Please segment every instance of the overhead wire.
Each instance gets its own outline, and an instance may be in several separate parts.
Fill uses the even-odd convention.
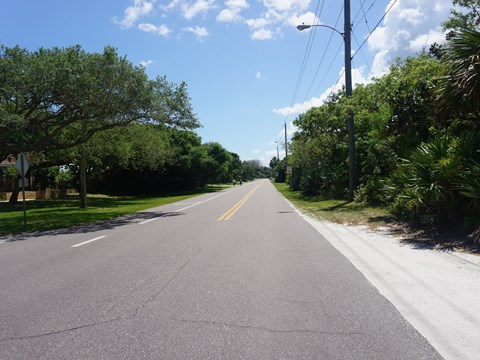
[[[340,80],[344,75],[345,73],[345,69],[343,69],[343,70],[340,74],[335,84],[331,89],[328,96],[326,97],[328,98],[332,95],[336,88]]]
[[[316,32],[310,32],[309,37],[302,62],[301,68],[299,74],[294,92],[292,97],[291,106],[292,107],[297,97],[299,88],[303,78],[310,54],[315,36]],[[322,1],[322,5],[320,6],[320,0],[318,0],[315,12],[315,16],[313,20],[313,24],[315,24],[317,19],[319,19],[322,12],[325,0]],[[319,7],[321,8],[319,12]]]
[[[361,54],[365,63],[365,64],[368,68],[371,73],[371,66],[370,66],[368,61],[367,60],[364,53],[361,49],[356,49],[358,50],[354,53],[356,54],[359,50]],[[352,34],[354,38],[357,45],[358,46],[359,46],[359,42],[355,35],[355,34],[352,30]],[[352,61],[353,59],[354,55],[353,57],[352,55]]]
[[[334,35],[333,32],[330,35],[329,39],[326,46],[321,58],[319,65],[318,65],[315,73],[305,97],[304,101],[307,99],[309,95],[315,81],[322,65],[325,57],[326,55],[332,39]],[[333,27],[336,28],[340,19],[341,15],[343,11],[343,5],[335,23]],[[323,80],[322,80],[319,86],[323,85]],[[337,53],[334,58],[336,58],[337,55],[338,57],[338,51]]]
[[[334,63],[343,46],[343,43],[341,43],[335,55],[332,59],[329,66],[325,72],[323,77],[315,92],[315,94],[318,94],[320,91],[321,86],[322,86]]]
[[[373,0],[366,10],[365,7],[366,0],[359,0],[360,7],[355,16],[353,22],[358,24],[364,21],[369,33],[360,45],[359,42],[354,32],[353,31],[356,26],[351,29],[353,37],[358,47],[357,49],[351,58],[353,60],[359,52],[360,52],[366,65],[371,69],[369,64],[362,50],[362,48],[390,11],[397,2],[399,0],[394,0],[377,23],[373,29],[370,29],[367,16],[377,1]],[[293,106],[298,94],[306,69],[307,64],[309,59],[316,31],[312,31],[310,34],[299,75],[292,100],[291,107]],[[305,97],[304,101],[306,101],[310,93],[325,59],[326,54],[330,46],[333,35],[333,33],[331,34],[311,82]],[[341,50],[341,44],[329,65],[329,66],[315,92],[316,95],[320,90],[337,57]],[[339,82],[345,73],[344,67],[336,82],[331,89],[328,96],[329,97],[333,94]],[[315,14],[316,16],[314,20],[319,19],[324,5],[325,0],[322,1],[321,9],[318,15],[318,11],[320,4],[320,0],[319,0],[316,9]],[[343,5],[339,17],[338,17],[334,27],[336,27],[343,11]],[[362,15],[358,22],[355,20],[360,16],[360,12]],[[286,115],[285,122],[286,122],[289,115]]]
[[[368,40],[373,33],[381,23],[386,16],[397,2],[399,0],[394,0],[390,6],[385,12],[374,28],[368,35],[362,43],[357,50],[357,52],[352,56],[352,60],[358,52],[364,45]]]

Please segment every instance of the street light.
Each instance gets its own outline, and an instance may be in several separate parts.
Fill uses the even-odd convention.
[[[312,27],[323,27],[328,28],[336,32],[342,36],[343,37],[345,37],[345,33],[343,33],[332,27],[328,25],[322,24],[314,24],[310,25],[302,24],[303,25],[298,25],[296,28],[300,31],[302,31],[308,29]]]
[[[344,31],[343,33],[332,27],[324,24],[298,25],[297,30],[302,31],[314,27],[326,27],[338,33],[343,37],[345,46],[345,88],[346,96],[350,97],[352,94],[351,55],[351,32],[350,9],[350,0],[344,0]],[[353,112],[350,112],[347,122],[349,151],[349,200],[353,200],[353,196],[357,185],[355,157],[355,136],[353,116]]]

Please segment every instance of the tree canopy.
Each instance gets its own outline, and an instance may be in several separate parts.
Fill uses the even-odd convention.
[[[69,148],[84,143],[97,132],[136,121],[152,123],[158,123],[192,129],[198,127],[199,123],[191,107],[185,83],[177,85],[168,82],[163,76],[153,80],[149,80],[142,67],[133,65],[124,57],[120,57],[114,48],[106,47],[103,53],[87,53],[78,46],[30,51],[17,47],[10,48],[4,46],[0,48],[0,159],[4,159],[7,155],[33,151],[38,152]]]

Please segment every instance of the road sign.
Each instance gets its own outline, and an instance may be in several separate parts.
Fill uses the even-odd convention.
[[[23,153],[20,153],[18,158],[15,164],[15,167],[20,174],[21,175],[22,187],[23,206],[24,220],[24,225],[25,227],[27,223],[26,216],[26,212],[25,191],[25,175],[28,170],[29,166],[29,164],[26,158]]]
[[[29,168],[29,164],[24,154],[22,153],[20,153],[17,160],[15,164],[15,167],[22,177],[23,178],[28,170]],[[22,168],[23,165],[23,170]]]

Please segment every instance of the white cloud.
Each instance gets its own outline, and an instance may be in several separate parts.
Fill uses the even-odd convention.
[[[225,3],[226,6],[232,8],[236,8],[245,9],[249,7],[249,5],[246,0],[229,0],[225,1]]]
[[[233,22],[241,20],[241,16],[235,11],[231,9],[223,9],[218,15],[216,18],[217,21],[222,22]]]
[[[420,8],[408,8],[400,11],[399,10],[398,18],[403,21],[409,24],[413,25],[417,25],[422,21],[425,16],[425,15]]]
[[[246,24],[251,29],[251,38],[255,40],[266,40],[281,37],[283,27],[291,27],[303,22],[317,22],[314,14],[306,9],[311,5],[311,0],[258,0],[263,8],[256,18],[245,18],[241,12],[250,7],[249,0],[224,0],[223,6],[216,15],[217,22],[230,23],[234,22]],[[159,4],[155,9],[160,10],[159,18],[165,18],[169,12],[178,11],[185,19],[190,20],[202,15],[206,17],[209,12],[220,7],[217,0],[166,0],[163,4]],[[158,0],[129,0],[134,4],[126,9],[124,18],[120,21],[114,20],[124,27],[130,28],[137,24],[141,18],[152,13]],[[170,31],[165,27],[154,28],[151,23],[144,22],[138,26],[140,30],[159,34],[166,37]]]
[[[171,31],[168,27],[168,26],[163,24],[158,26],[150,23],[142,23],[138,25],[138,28],[143,31],[146,32],[154,33],[162,36],[167,37],[168,35]]]
[[[268,40],[273,38],[273,33],[271,30],[262,28],[257,30],[256,30],[251,34],[251,38],[255,40]]]
[[[369,49],[376,53],[372,66],[372,76],[378,77],[386,73],[392,61],[396,57],[403,57],[414,54],[428,47],[435,42],[439,43],[444,41],[441,28],[441,22],[448,18],[451,4],[451,0],[398,0],[384,19],[382,26],[378,27],[371,36],[368,41]],[[384,10],[387,10],[392,5],[394,0],[391,0]]]
[[[277,151],[275,150],[271,150],[269,151],[264,151],[263,155],[259,158],[259,159],[263,165],[264,166],[269,166],[269,164],[272,158],[277,157]],[[280,152],[279,150],[279,155],[281,156]]]
[[[285,116],[293,115],[303,113],[313,107],[317,107],[323,105],[323,104],[330,94],[334,93],[340,90],[345,83],[344,70],[343,72],[343,68],[339,74],[340,79],[337,84],[335,84],[328,88],[318,97],[314,97],[302,103],[297,103],[290,107],[279,108],[274,110],[272,111],[280,115]],[[356,84],[365,84],[370,82],[371,80],[365,77],[363,68],[352,68],[352,83],[355,87]]]
[[[266,76],[259,71],[255,74],[256,78],[256,79],[261,80],[266,80]]]
[[[188,27],[184,29],[184,31],[193,33],[194,34],[195,34],[198,40],[202,41],[204,38],[209,36],[209,34],[208,30],[204,27],[197,26],[195,27]]]
[[[263,4],[268,8],[274,9],[280,11],[285,11],[295,9],[306,9],[310,4],[310,0],[262,0]]]
[[[142,0],[134,0],[134,5],[127,8],[124,13],[124,17],[121,21],[114,20],[118,23],[125,28],[130,28],[141,18],[151,13],[154,7],[155,0],[150,1]]]
[[[253,30],[263,28],[269,24],[269,22],[267,19],[263,18],[258,18],[254,19],[250,19],[246,20],[247,25]]]
[[[313,12],[307,12],[305,13],[300,15],[296,14],[291,15],[287,20],[287,23],[291,25],[296,27],[297,25],[304,24],[316,24],[320,23],[320,21]]]
[[[188,20],[190,20],[200,14],[205,14],[216,6],[215,4],[215,0],[196,0],[196,2],[192,4],[185,3],[181,3],[180,8],[181,6],[182,13],[184,17]]]
[[[409,42],[409,49],[415,52],[421,52],[428,49],[431,44],[436,43],[441,43],[445,41],[445,37],[446,35],[442,28],[438,27],[440,28],[430,30],[427,34],[420,34],[414,39]]]
[[[250,27],[251,32],[252,30],[251,38],[257,40],[267,40],[282,36],[282,32],[281,30],[283,26],[291,27],[307,21],[309,23],[316,20],[315,15],[311,12],[305,12],[312,0],[260,0],[266,9],[259,17],[248,19],[244,22]]]
[[[244,19],[240,16],[241,11],[249,7],[249,4],[244,0],[226,0],[225,4],[227,8],[222,10],[217,16],[216,20],[220,22],[236,22]]]
[[[182,0],[172,0],[166,5],[160,5],[160,8],[164,10],[165,11],[170,11],[174,9],[179,6],[182,2]]]
[[[206,14],[212,9],[216,8],[215,0],[171,0],[168,4],[159,6],[160,9],[166,12],[172,11],[178,8],[182,14],[182,16],[188,20],[190,20],[201,14]]]
[[[142,61],[141,60],[140,65],[145,68],[150,65],[154,63],[154,61],[152,60],[148,60],[146,61]]]

